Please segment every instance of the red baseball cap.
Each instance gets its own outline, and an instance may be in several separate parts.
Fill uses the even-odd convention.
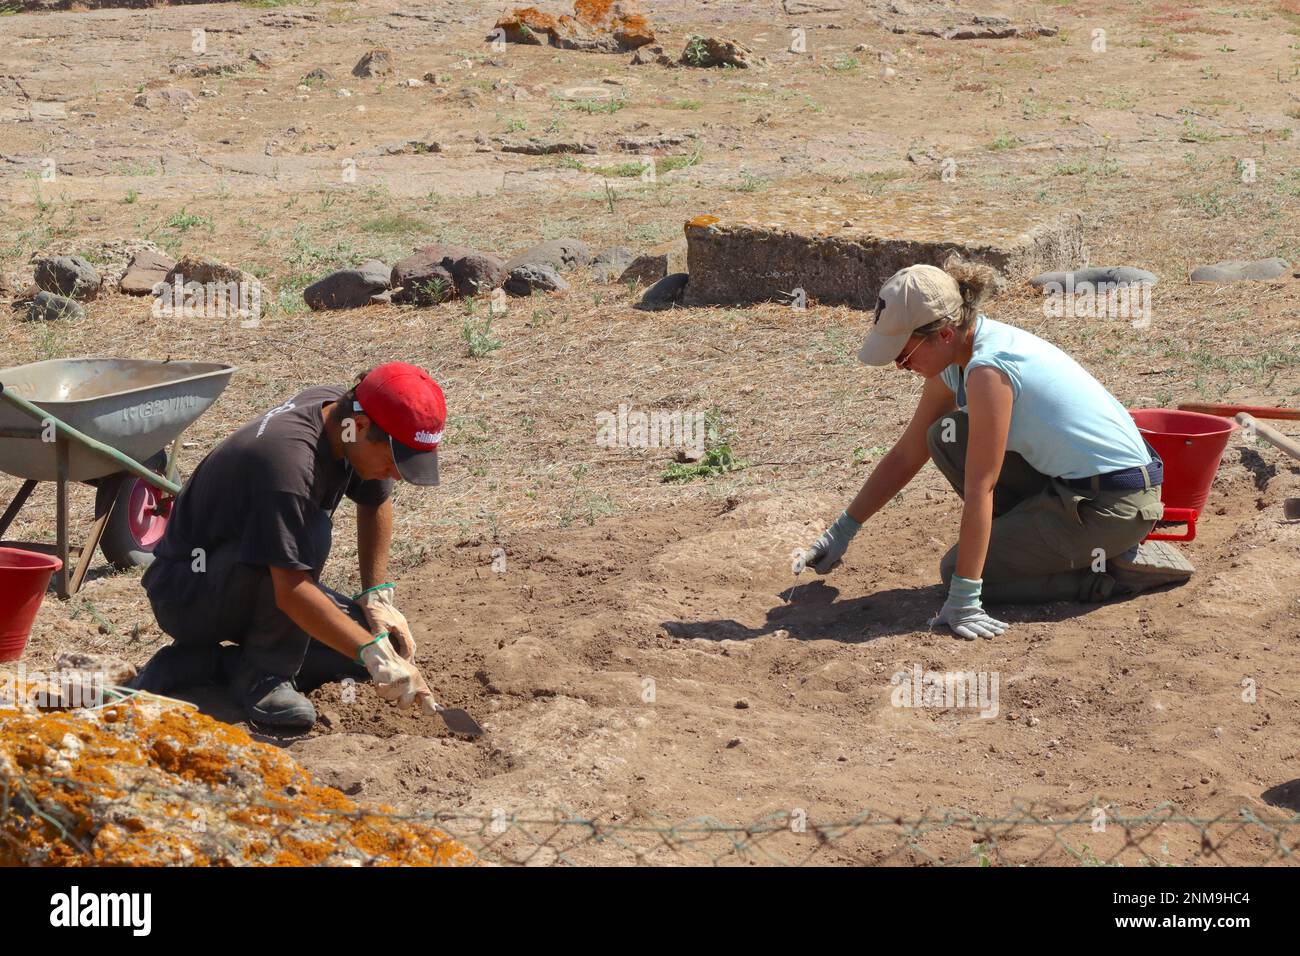
[[[356,387],[356,400],[362,412],[389,435],[395,463],[403,479],[413,484],[430,486],[439,484],[437,448],[442,438],[446,419],[445,399],[441,388],[423,369],[405,362],[390,362],[372,369]]]

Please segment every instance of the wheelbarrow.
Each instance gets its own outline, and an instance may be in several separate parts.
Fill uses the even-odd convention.
[[[39,482],[56,482],[56,554],[63,566],[55,575],[57,596],[67,598],[79,591],[97,546],[115,567],[147,566],[166,525],[172,501],[179,492],[177,458],[180,435],[221,395],[236,367],[216,363],[105,358],[56,359],[0,370],[0,471],[25,480],[0,517],[1,539]],[[96,487],[95,517],[74,561],[69,560],[67,483],[83,482]]]

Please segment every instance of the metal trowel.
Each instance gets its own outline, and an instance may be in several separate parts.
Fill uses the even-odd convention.
[[[472,737],[481,737],[485,732],[481,725],[464,709],[454,708],[447,708],[435,703],[436,712],[442,719],[447,728],[454,733]]]

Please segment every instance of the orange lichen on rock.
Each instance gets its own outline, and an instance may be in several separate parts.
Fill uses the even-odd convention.
[[[504,30],[506,42],[533,44],[542,44],[541,36],[555,37],[559,33],[560,25],[556,17],[531,7],[518,8],[503,16],[496,22],[495,27]]]
[[[719,217],[708,214],[702,214],[693,218],[685,223],[685,229],[689,230],[693,228],[706,228],[720,221]]]
[[[0,865],[475,865],[476,859],[468,849],[434,827],[395,818],[389,807],[363,808],[336,790],[316,784],[283,750],[252,740],[245,732],[189,709],[157,699],[137,698],[94,710],[59,711],[0,710],[0,793],[8,798],[0,822]]]
[[[500,17],[494,27],[503,31],[506,42],[540,45],[545,42],[557,47],[602,52],[627,52],[654,41],[654,34],[648,19],[641,13],[634,0],[575,0],[574,15],[555,16],[532,7],[516,8]]]

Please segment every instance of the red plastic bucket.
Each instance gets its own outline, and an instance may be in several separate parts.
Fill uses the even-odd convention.
[[[1164,461],[1164,472],[1161,499],[1168,508],[1189,510],[1199,513],[1204,507],[1231,433],[1238,427],[1234,420],[1195,412],[1166,409],[1139,409],[1129,411],[1142,434]]]
[[[0,548],[0,662],[19,660],[26,647],[32,625],[52,575],[63,566],[58,558],[41,553],[12,548]]]

